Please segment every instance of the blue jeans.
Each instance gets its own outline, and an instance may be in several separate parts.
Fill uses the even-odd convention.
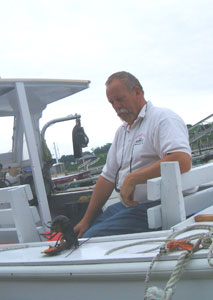
[[[134,233],[151,231],[148,227],[147,218],[147,209],[154,206],[160,204],[160,201],[151,201],[148,203],[140,204],[137,206],[132,207],[128,207],[124,206],[121,202],[114,204],[110,206],[102,213],[96,218],[89,229],[84,233],[83,238],[103,236],[116,235]]]

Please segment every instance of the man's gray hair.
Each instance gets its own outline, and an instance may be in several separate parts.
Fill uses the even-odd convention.
[[[121,80],[129,91],[132,91],[137,85],[140,88],[143,93],[144,93],[143,87],[142,86],[139,81],[135,76],[130,73],[125,71],[120,71],[122,72],[117,72],[111,75],[107,80],[105,84],[107,86],[113,81],[117,79]]]

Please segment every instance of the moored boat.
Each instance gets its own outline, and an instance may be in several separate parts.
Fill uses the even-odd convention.
[[[48,299],[80,299],[99,300],[120,299],[124,300],[155,299],[201,299],[208,300],[212,298],[212,287],[213,271],[212,267],[213,245],[212,231],[213,227],[213,163],[194,168],[187,173],[181,174],[177,162],[169,162],[161,164],[161,177],[149,180],[147,184],[148,200],[161,200],[161,204],[148,210],[148,223],[151,232],[125,235],[101,237],[86,239],[79,239],[79,247],[71,247],[51,256],[44,253],[51,246],[56,248],[55,241],[44,241],[42,233],[49,229],[47,225],[51,220],[50,203],[47,198],[44,180],[42,174],[43,159],[38,120],[47,104],[57,100],[88,87],[89,81],[22,80],[0,80],[0,116],[8,115],[15,116],[16,124],[14,138],[14,147],[12,152],[0,155],[1,163],[7,167],[20,167],[26,169],[30,164],[35,187],[35,191],[38,198],[38,207],[28,205],[33,196],[29,185],[21,184],[0,189],[0,241],[3,242],[3,237],[8,237],[7,245],[0,245],[0,286],[2,299],[19,299],[23,300],[43,298]],[[55,203],[55,207],[62,202],[70,205],[71,191],[53,197],[59,197]],[[27,161],[22,161],[24,134],[27,141],[29,156]],[[78,194],[82,204],[87,201]],[[194,189],[194,193],[187,194],[188,189]],[[55,212],[60,212],[59,206]]]
[[[86,298],[91,300],[102,299],[106,300],[111,299],[156,299],[211,299],[213,272],[213,240],[212,236],[213,224],[213,186],[185,196],[179,192],[195,185],[212,181],[213,164],[195,168],[189,172],[181,175],[177,171],[177,163],[163,163],[162,168],[167,169],[167,173],[162,170],[162,177],[148,181],[148,196],[151,200],[161,193],[161,206],[154,210],[155,218],[153,223],[153,208],[148,212],[149,224],[151,228],[161,225],[162,230],[154,230],[150,232],[115,236],[101,237],[79,240],[79,247],[65,250],[54,256],[49,256],[43,253],[50,246],[54,246],[55,242],[32,242],[9,245],[1,245],[0,250],[0,284],[3,299],[37,299],[41,296],[46,299],[62,297],[64,299],[81,299]],[[167,200],[172,202],[171,207],[176,207],[171,214],[170,207],[165,213],[161,210]],[[193,211],[206,206],[208,207],[187,218],[185,217]],[[173,199],[167,199],[173,189]],[[168,194],[163,196],[166,189]],[[163,175],[167,174],[167,178]]]

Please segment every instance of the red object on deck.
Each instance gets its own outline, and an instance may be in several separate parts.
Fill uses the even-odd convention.
[[[47,241],[57,241],[59,238],[61,234],[62,233],[58,233],[53,237],[51,238],[51,233],[47,231],[46,230],[45,234],[47,238]],[[55,234],[53,233],[52,233],[53,236]]]

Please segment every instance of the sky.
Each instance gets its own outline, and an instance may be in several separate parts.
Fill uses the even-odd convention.
[[[1,1],[0,19],[0,78],[42,78],[91,80],[90,88],[63,100],[52,104],[47,107],[40,122],[40,127],[52,119],[77,113],[81,115],[81,123],[90,140],[88,147],[83,149],[90,151],[95,148],[112,142],[116,129],[120,126],[121,122],[107,100],[105,93],[105,82],[109,75],[115,72],[124,70],[132,73],[140,80],[145,92],[145,99],[150,101],[157,106],[167,107],[178,113],[184,120],[186,124],[193,124],[213,113],[213,1],[209,0],[85,0],[78,1],[68,0],[11,0]],[[54,156],[53,143],[57,146],[59,156],[73,154],[72,137],[72,129],[75,124],[74,120],[53,125],[47,129],[45,137],[47,144]],[[9,147],[4,140],[7,136],[5,126],[0,124],[3,130],[0,152],[9,151]]]

